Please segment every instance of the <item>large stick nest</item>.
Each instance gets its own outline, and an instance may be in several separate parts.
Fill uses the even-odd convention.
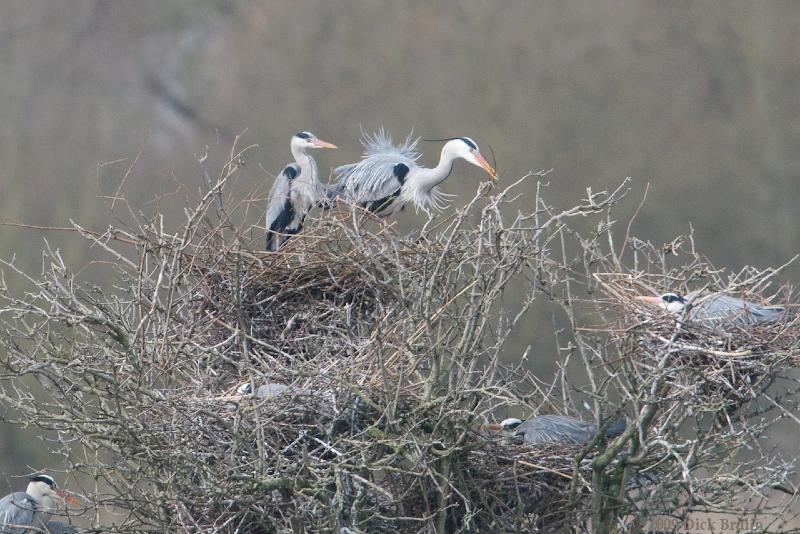
[[[521,525],[555,525],[573,475],[574,447],[544,447],[541,451],[488,436],[479,431],[480,422],[462,408],[458,399],[426,390],[425,380],[436,352],[423,342],[425,329],[457,307],[461,292],[480,280],[430,275],[441,268],[441,244],[367,234],[345,247],[334,238],[315,248],[255,256],[228,251],[193,258],[191,274],[193,342],[213,348],[205,362],[210,372],[155,411],[142,415],[141,430],[160,426],[162,431],[150,434],[158,441],[179,441],[183,458],[195,458],[182,469],[193,471],[190,478],[176,480],[170,488],[183,496],[175,514],[184,525],[231,523],[246,531],[273,531],[299,524],[325,529],[349,525],[365,530],[416,531],[445,507],[449,528],[514,529]],[[475,251],[463,236],[448,245],[448,265],[458,264]],[[277,395],[239,394],[242,379],[255,385],[278,384],[289,386]],[[451,497],[441,500],[440,473],[443,462],[452,463]],[[142,435],[141,445],[146,451],[156,448]],[[328,225],[328,235],[344,231],[340,226]],[[208,499],[210,487],[219,498]]]
[[[775,270],[757,271],[750,269],[725,278],[723,272],[713,270],[704,264],[693,266],[694,288],[703,290],[698,302],[717,294],[732,295],[760,305],[782,305],[787,309],[777,320],[756,324],[747,324],[736,320],[713,322],[692,321],[689,317],[690,308],[678,314],[644,304],[634,298],[640,295],[657,295],[677,291],[688,292],[686,267],[659,274],[596,273],[595,277],[603,291],[611,296],[620,312],[616,321],[608,327],[615,337],[626,338],[628,354],[643,368],[655,369],[665,359],[672,374],[665,390],[672,396],[706,411],[722,410],[729,413],[766,391],[784,371],[793,367],[800,352],[800,320],[792,303],[792,287],[783,287],[766,297],[762,294],[775,274]]]
[[[703,421],[698,413],[728,414],[763,394],[797,354],[798,330],[793,320],[739,332],[676,331],[675,318],[642,310],[630,297],[668,288],[666,281],[695,282],[691,275],[708,271],[691,264],[686,272],[620,275],[624,266],[595,243],[608,227],[585,239],[566,225],[569,219],[608,212],[624,193],[625,184],[611,193],[590,193],[578,206],[559,212],[536,196],[534,212],[504,220],[502,208],[513,186],[486,200],[483,189],[465,208],[410,237],[400,237],[382,222],[340,213],[313,221],[279,253],[263,253],[244,239],[225,211],[216,225],[208,212],[222,181],[189,216],[185,229],[170,235],[151,223],[134,233],[85,234],[113,258],[114,289],[105,291],[76,283],[57,251],[47,250],[48,270],[41,279],[18,272],[32,287],[23,299],[5,293],[1,400],[22,414],[19,422],[58,432],[73,471],[103,482],[107,490],[86,492],[95,508],[113,511],[113,528],[119,531],[288,532],[544,531],[602,523],[624,525],[626,513],[647,518],[657,495],[685,514],[695,500],[673,498],[688,487],[720,507],[731,507],[739,489],[784,482],[789,468],[766,458],[757,467],[742,464],[730,478],[701,479],[694,471],[725,463],[767,427]],[[596,421],[625,410],[630,424],[621,437],[584,446],[521,444],[482,430],[482,424],[508,410],[525,417],[537,412],[579,412],[573,394],[592,400]],[[545,297],[560,307],[572,328],[556,380],[534,377],[520,362],[501,363],[513,335],[528,328],[528,312]],[[587,335],[578,328],[573,304],[576,294],[595,294],[597,280],[614,302],[615,316]],[[567,359],[580,357],[589,385],[573,386],[568,379]],[[714,278],[713,287],[756,298],[761,278],[733,288]],[[710,430],[689,444],[678,431],[691,423]],[[50,396],[41,403],[21,377],[33,377]],[[615,274],[591,276],[599,266],[611,265]],[[270,394],[243,393],[243,382],[254,392],[266,385]],[[635,485],[645,487],[639,500],[629,497]],[[736,443],[726,457],[717,443]]]

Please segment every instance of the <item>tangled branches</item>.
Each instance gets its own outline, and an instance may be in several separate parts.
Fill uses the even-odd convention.
[[[591,193],[575,207],[557,211],[538,193],[529,211],[508,216],[519,181],[494,195],[485,186],[463,209],[411,236],[399,236],[389,226],[347,206],[321,215],[279,253],[261,253],[235,225],[236,210],[225,206],[219,193],[236,166],[227,164],[222,178],[187,216],[184,226],[171,233],[149,220],[135,230],[112,229],[99,234],[78,230],[111,257],[114,283],[101,289],[82,282],[53,249],[44,250],[47,268],[42,276],[31,276],[6,263],[6,276],[17,275],[29,284],[22,297],[3,287],[0,400],[19,414],[9,419],[56,432],[71,473],[96,485],[84,492],[96,513],[94,526],[118,531],[165,530],[231,532],[335,531],[450,532],[580,529],[636,531],[656,513],[682,519],[697,510],[736,510],[744,497],[763,496],[769,488],[787,488],[792,465],[766,453],[749,460],[742,457],[779,416],[787,386],[775,391],[796,356],[797,327],[789,321],[722,339],[708,333],[676,331],[674,317],[646,314],[629,299],[636,289],[693,283],[709,268],[693,255],[682,269],[666,270],[663,252],[632,240],[636,269],[627,268],[612,250],[611,211],[627,191],[627,182],[609,193]],[[508,410],[575,412],[580,398],[588,402],[598,427],[610,415],[627,413],[628,426],[621,436],[577,446],[559,444],[531,447],[483,430],[481,425]],[[552,381],[535,376],[521,364],[502,364],[510,341],[527,326],[532,307],[559,305],[571,341],[558,359],[561,370]],[[770,273],[753,273],[740,287],[758,291]],[[596,229],[578,231],[572,220],[596,219]],[[731,289],[712,278],[715,289]]]

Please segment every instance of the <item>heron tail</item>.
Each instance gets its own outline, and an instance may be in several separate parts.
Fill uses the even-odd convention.
[[[613,438],[623,433],[627,425],[626,417],[619,417],[610,424],[605,431],[605,435],[607,439]]]

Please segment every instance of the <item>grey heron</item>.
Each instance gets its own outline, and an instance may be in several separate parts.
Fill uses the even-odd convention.
[[[312,148],[337,148],[336,145],[321,140],[310,132],[302,131],[294,135],[290,141],[290,148],[296,162],[287,165],[277,177],[270,191],[266,213],[266,251],[277,251],[283,242],[301,230],[304,218],[312,207],[325,199],[325,189],[319,178],[318,168],[314,159],[307,151]]]
[[[21,534],[28,531],[29,527],[44,529],[48,522],[50,513],[55,509],[59,500],[70,504],[79,504],[79,500],[57,487],[54,479],[48,475],[41,474],[31,477],[25,492],[14,492],[0,499],[0,532],[7,534]],[[58,528],[59,524],[53,527]]]
[[[484,426],[493,430],[513,430],[515,436],[521,437],[525,443],[536,445],[553,442],[566,444],[583,445],[590,442],[595,436],[597,432],[597,426],[592,422],[582,420],[574,417],[561,415],[542,415],[523,420],[516,418],[509,418],[497,423],[490,423]],[[605,438],[609,439],[620,435],[626,427],[626,418],[620,417],[613,421],[605,430]]]
[[[455,160],[460,158],[482,168],[492,179],[497,180],[497,174],[481,153],[476,143],[467,136],[436,140],[447,141],[442,148],[439,163],[433,168],[423,167],[417,164],[420,154],[415,150],[419,139],[412,139],[410,134],[402,144],[395,145],[390,135],[382,129],[373,134],[362,134],[364,154],[360,162],[336,167],[337,182],[328,191],[328,196],[332,198],[338,195],[361,206],[379,216],[384,217],[396,214],[409,202],[430,215],[431,211],[443,210],[450,195],[443,193],[438,186],[450,175]]]
[[[726,325],[747,326],[777,321],[784,313],[786,309],[782,306],[764,306],[723,293],[712,293],[703,295],[701,291],[692,291],[683,296],[677,293],[669,292],[657,297],[653,296],[638,296],[637,299],[648,304],[657,306],[675,315],[682,315],[687,308],[686,319],[690,322],[714,328],[718,328]]]

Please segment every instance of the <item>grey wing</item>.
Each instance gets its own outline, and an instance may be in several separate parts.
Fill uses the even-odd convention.
[[[596,431],[594,424],[569,416],[549,415],[544,415],[529,419],[519,427],[518,434],[523,434],[525,442],[532,444],[539,444],[551,442],[556,442],[570,444],[586,444],[594,435]]]
[[[0,530],[3,534],[22,534],[26,529],[23,527],[33,525],[35,512],[34,505],[30,500],[25,492],[15,492],[4,497],[0,502],[0,526],[6,527]],[[19,528],[11,528],[11,525],[15,527],[20,526],[24,526]]]
[[[340,177],[348,174],[356,167],[357,163],[353,163],[349,164],[346,164],[338,166],[334,168],[334,174],[338,177]],[[331,185],[336,185],[335,183]]]
[[[287,228],[295,217],[291,202],[291,179],[299,174],[299,165],[292,164],[287,166],[281,174],[277,176],[269,195],[265,221],[266,233],[266,251],[276,251],[287,237],[281,234],[286,233]]]
[[[291,183],[287,172],[294,171],[296,176],[300,171],[298,164],[289,165],[277,176],[269,194],[266,215],[266,225],[268,230],[272,222],[278,218],[284,207],[286,201],[289,197],[291,189]]]
[[[288,390],[290,392],[295,389],[291,387],[283,384],[275,383],[267,383],[269,384],[264,384],[258,387],[256,393],[256,397],[261,398],[273,398]]]
[[[704,322],[712,326],[718,326],[724,323],[730,323],[742,325],[750,325],[768,322],[776,320],[784,313],[785,308],[778,306],[764,306],[726,294],[716,294],[701,298],[689,313],[690,319],[700,322]]]
[[[624,417],[620,417],[615,420],[606,428],[605,433],[606,438],[610,439],[620,435],[624,432],[627,426],[627,422]]]
[[[334,170],[338,178],[337,185],[340,194],[347,196],[352,201],[365,203],[381,199],[393,194],[401,187],[402,183],[395,174],[395,167],[399,164],[403,164],[409,169],[416,167],[416,161],[420,156],[416,149],[417,140],[413,140],[409,134],[404,143],[397,145],[393,144],[392,138],[382,129],[373,134],[362,134],[362,142],[364,149],[364,156],[359,162],[338,167]]]
[[[341,183],[336,182],[326,186],[326,190],[325,194],[328,204],[332,201],[343,194],[343,188]]]

